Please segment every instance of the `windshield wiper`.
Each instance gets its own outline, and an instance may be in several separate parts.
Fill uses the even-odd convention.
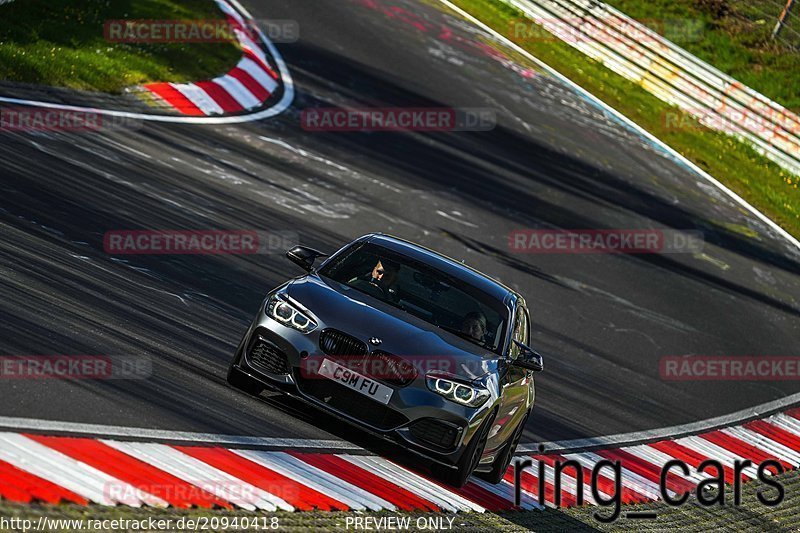
[[[488,344],[484,341],[476,338],[464,332],[459,329],[450,327],[445,325],[435,324],[438,327],[461,337],[485,348],[489,349]]]

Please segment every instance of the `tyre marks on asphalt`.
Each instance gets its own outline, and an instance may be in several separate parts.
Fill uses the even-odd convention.
[[[514,506],[514,470],[512,466],[498,486],[475,478],[458,491],[379,456],[361,454],[299,451],[273,451],[204,446],[26,434],[0,432],[0,497],[17,502],[66,502],[107,505],[241,508],[248,510],[380,510],[474,512],[542,509],[539,494],[541,484],[545,506],[576,506],[582,499],[589,505],[595,504],[591,489],[593,475],[597,475],[598,496],[607,502],[616,489],[611,469],[593,469],[601,461],[620,461],[622,468],[620,500],[627,505],[661,499],[659,485],[662,467],[674,458],[685,462],[691,470],[670,469],[664,486],[670,497],[694,491],[698,483],[713,476],[695,469],[709,459],[720,461],[727,484],[735,481],[734,461],[753,461],[739,474],[744,482],[757,477],[758,464],[775,459],[786,471],[800,467],[800,408],[766,418],[690,436],[614,448],[522,456],[516,459],[532,459],[535,465],[522,471],[520,506]],[[556,462],[574,461],[582,470],[568,466],[556,477]]]

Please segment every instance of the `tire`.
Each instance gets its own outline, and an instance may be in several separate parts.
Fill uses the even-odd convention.
[[[229,368],[227,376],[227,382],[232,386],[246,393],[257,397],[265,389],[262,385],[232,365]]]
[[[526,423],[530,414],[530,409],[516,428],[512,437],[506,444],[501,452],[493,463],[491,472],[486,472],[475,474],[480,478],[485,480],[492,484],[498,484],[502,481],[507,470],[513,458],[514,453],[521,438]]]
[[[466,484],[470,476],[478,465],[482,454],[485,448],[489,433],[496,415],[496,411],[493,411],[486,419],[467,446],[456,465],[456,469],[448,469],[442,472],[440,476],[441,480],[450,485],[456,488],[461,488]]]

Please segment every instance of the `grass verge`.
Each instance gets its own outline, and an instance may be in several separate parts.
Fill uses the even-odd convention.
[[[778,501],[778,491],[756,480],[742,485],[741,498],[738,504],[734,501],[734,492],[732,486],[726,485],[724,489],[724,503],[703,507],[693,495],[684,505],[675,507],[659,502],[623,508],[623,513],[632,511],[656,513],[657,517],[651,520],[620,520],[607,525],[600,524],[591,517],[597,508],[588,507],[569,509],[565,511],[566,515],[581,523],[589,525],[599,530],[617,532],[634,530],[641,531],[681,531],[682,533],[716,531],[797,531],[800,526],[800,477],[796,471],[789,471],[775,478],[783,488],[784,496],[778,505],[774,506],[765,505],[759,501],[758,494],[769,500]],[[717,493],[707,495],[711,499]],[[602,514],[607,515],[609,511],[605,509]]]
[[[128,43],[110,42],[104,38],[104,23],[110,20],[220,20],[225,17],[212,0],[59,0],[35,1],[23,0],[0,6],[0,79],[11,81],[116,93],[129,86],[156,81],[182,82],[206,79],[217,76],[233,67],[241,55],[235,41],[208,43]]]
[[[403,522],[394,522],[394,530],[405,531],[503,532],[622,531],[654,531],[677,530],[685,533],[715,530],[742,531],[796,531],[800,523],[800,478],[795,470],[776,477],[784,491],[784,500],[774,508],[760,503],[757,493],[771,500],[777,499],[777,491],[755,480],[743,485],[740,504],[735,504],[731,485],[725,486],[725,504],[708,507],[699,504],[693,495],[683,506],[671,507],[662,502],[633,506],[623,506],[621,517],[613,523],[603,524],[594,517],[599,508],[588,506],[570,509],[490,514],[467,513],[351,512],[291,512],[258,513],[243,511],[184,509],[167,509],[64,505],[22,505],[0,500],[0,529],[15,529],[22,532],[25,525],[21,520],[29,520],[29,531],[39,524],[47,531],[180,531],[193,529],[211,531],[348,531],[391,530],[392,523],[374,522],[381,519],[408,520],[409,527],[399,527]],[[626,518],[625,514],[632,511],[656,513],[656,518],[647,520]],[[128,520],[140,523],[113,523],[112,520]],[[608,516],[610,509],[599,509],[601,516]],[[370,522],[354,522],[359,518]],[[40,524],[39,519],[48,521]]]
[[[513,23],[526,19],[523,14],[499,0],[451,0],[457,5],[554,68],[573,81],[625,115],[732,189],[794,236],[800,238],[800,194],[797,178],[756,152],[749,146],[723,133],[713,131],[701,125],[690,116],[663,102],[640,86],[626,79],[541,29],[535,33],[539,38],[534,39],[516,38]]]
[[[773,41],[770,35],[785,2],[777,0],[607,0],[609,4],[637,20],[652,21],[651,28],[662,34],[670,27],[676,30],[676,41],[689,52],[795,112],[800,112],[800,37],[800,21],[796,6],[789,26],[779,40]],[[686,32],[682,40],[680,26],[694,27],[694,20],[699,23],[699,32]]]

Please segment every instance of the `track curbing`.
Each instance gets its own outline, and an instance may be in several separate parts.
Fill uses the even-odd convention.
[[[275,46],[254,22],[252,17],[240,3],[233,0],[214,0],[235,28],[235,32],[244,53],[239,63],[231,71],[211,80],[182,84],[161,82],[144,85],[138,89],[151,100],[159,101],[162,106],[173,109],[183,115],[139,113],[0,96],[0,101],[5,103],[66,111],[89,113],[144,121],[192,124],[232,124],[256,121],[278,115],[290,107],[294,99],[295,91],[293,80],[285,62]],[[282,85],[283,93],[279,100],[265,109],[260,109]],[[255,32],[261,42],[257,45],[247,35],[248,30]],[[276,73],[268,58],[272,58],[277,69]],[[270,83],[266,78],[271,78],[275,84]],[[259,92],[262,98],[256,97]]]

